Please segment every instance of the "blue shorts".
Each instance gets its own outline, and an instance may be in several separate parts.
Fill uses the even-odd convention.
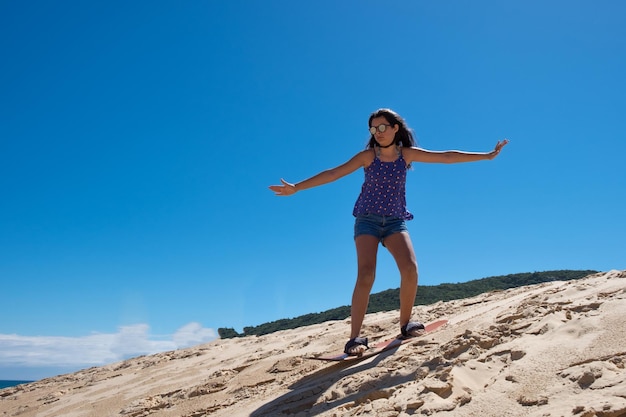
[[[375,214],[367,214],[363,215],[358,215],[355,220],[354,233],[355,238],[364,234],[373,236],[379,239],[379,241],[384,243],[385,238],[393,234],[403,232],[408,232],[405,220],[396,216],[383,216]]]

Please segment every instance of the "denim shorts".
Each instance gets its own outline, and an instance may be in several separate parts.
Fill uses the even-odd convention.
[[[375,236],[384,244],[384,239],[393,234],[403,232],[408,232],[405,220],[396,216],[383,216],[375,214],[367,214],[363,215],[358,215],[355,220],[354,233],[355,238],[363,234]]]

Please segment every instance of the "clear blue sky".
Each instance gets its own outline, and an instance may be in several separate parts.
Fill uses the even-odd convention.
[[[241,328],[349,304],[356,273],[351,211],[364,175],[359,171],[339,181],[286,198],[276,197],[267,187],[283,178],[294,182],[344,162],[366,145],[368,115],[379,107],[390,107],[404,116],[424,149],[487,151],[506,136],[511,142],[495,161],[457,165],[416,165],[408,178],[408,206],[416,218],[408,224],[418,257],[421,285],[465,281],[494,275],[555,269],[626,269],[625,249],[626,53],[626,3],[622,1],[338,1],[39,1],[0,1],[0,326],[0,379],[35,379],[144,354],[198,344],[215,338],[217,327]],[[381,250],[375,292],[399,286],[398,274],[390,256]]]

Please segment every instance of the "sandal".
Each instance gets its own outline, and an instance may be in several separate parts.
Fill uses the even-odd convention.
[[[418,336],[420,334],[415,334],[415,332],[421,332],[425,330],[425,328],[423,324],[419,322],[410,322],[405,325],[401,327],[401,333],[404,338],[410,338]]]
[[[360,355],[360,353],[354,353],[350,352],[351,349],[358,346],[363,346],[367,349],[369,349],[368,343],[368,339],[366,338],[361,337],[357,337],[349,340],[345,346],[344,350],[344,354],[345,353],[352,356],[356,355]]]

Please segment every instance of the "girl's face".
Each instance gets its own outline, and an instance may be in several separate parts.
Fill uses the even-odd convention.
[[[391,126],[385,117],[381,116],[372,119],[370,125],[370,133],[372,133],[380,146],[387,146],[393,143],[396,133],[399,129],[399,125],[395,125]]]

